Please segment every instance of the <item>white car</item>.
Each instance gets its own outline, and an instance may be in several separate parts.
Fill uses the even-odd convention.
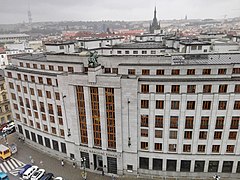
[[[57,177],[53,180],[65,180],[61,177]]]
[[[2,131],[4,132],[11,131],[14,129],[15,129],[15,124],[13,123],[8,124],[6,127],[4,127]]]
[[[30,179],[31,176],[39,169],[38,166],[33,166],[29,168],[24,172],[24,173],[22,177],[24,179]]]
[[[38,180],[44,175],[45,171],[44,169],[40,169],[37,171],[35,171],[31,177],[31,180]]]

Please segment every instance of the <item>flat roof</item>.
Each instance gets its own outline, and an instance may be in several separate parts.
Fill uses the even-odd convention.
[[[139,81],[148,82],[193,82],[195,81],[199,82],[216,81],[240,81],[240,77],[223,78],[199,78],[198,76],[195,78],[181,78],[183,77],[177,78],[139,78]]]
[[[0,34],[0,38],[11,38],[24,37],[31,37],[29,35],[25,34]]]

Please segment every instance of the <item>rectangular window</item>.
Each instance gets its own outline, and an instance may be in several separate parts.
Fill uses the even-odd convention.
[[[68,67],[68,72],[69,72],[73,73],[74,72],[74,68],[72,67]]]
[[[199,134],[199,139],[203,140],[206,139],[207,139],[207,131],[200,131]]]
[[[192,139],[192,131],[185,131],[184,134],[184,139]]]
[[[189,145],[183,145],[183,152],[191,152],[191,145],[187,144]]]
[[[162,130],[155,130],[155,138],[162,138]]]
[[[56,100],[60,100],[60,94],[57,92],[55,92],[55,96]]]
[[[179,94],[180,90],[180,85],[172,85],[171,88],[171,93],[175,93]]]
[[[193,129],[193,123],[194,117],[192,116],[187,116],[185,122],[185,129]]]
[[[135,69],[128,69],[128,74],[131,75],[135,75]]]
[[[118,68],[112,68],[112,73],[117,74],[118,74]]]
[[[49,65],[49,70],[54,70],[54,66],[53,65]]]
[[[30,63],[26,63],[26,67],[29,68],[30,68]]]
[[[201,117],[201,122],[200,129],[208,129],[209,119],[209,117]]]
[[[240,68],[233,68],[232,74],[240,74]]]
[[[212,85],[203,85],[203,93],[211,93]]]
[[[222,68],[220,69],[218,69],[218,74],[222,74],[220,75],[226,74],[227,70],[228,69]]]
[[[40,67],[42,70],[45,70],[45,65],[41,64]]]
[[[180,70],[178,69],[172,69],[172,71],[171,75],[180,75]]]
[[[143,50],[142,53],[143,54],[147,54],[147,51]]]
[[[19,66],[22,67],[23,67],[23,62],[19,62]]]
[[[44,138],[45,142],[45,146],[49,148],[51,148],[50,139],[45,137]]]
[[[188,69],[187,71],[187,75],[195,75],[195,69]]]
[[[169,131],[169,139],[177,139],[178,131]]]
[[[176,152],[177,145],[175,144],[169,144],[169,152]]]
[[[187,85],[187,93],[195,93],[196,89],[196,85]]]
[[[164,109],[164,101],[160,100],[156,100],[156,109]]]
[[[155,143],[155,150],[158,151],[162,151],[162,143]]]
[[[214,153],[218,153],[220,149],[220,145],[213,145],[212,148],[212,152]]]
[[[144,150],[148,150],[148,142],[141,142],[141,149]]]
[[[58,66],[58,71],[63,71],[63,66]]]
[[[141,157],[139,157],[139,168],[142,169],[149,169],[149,158]]]
[[[141,137],[148,137],[148,129],[141,129]]]
[[[52,140],[53,148],[54,150],[59,151],[59,146],[58,141]]]
[[[234,110],[240,110],[240,101],[235,101],[234,106]]]
[[[234,153],[234,147],[236,146],[232,145],[227,145],[226,152],[229,153]]]
[[[142,75],[150,75],[150,70],[148,69],[142,69]]]
[[[237,93],[240,93],[240,84],[236,84],[235,87],[235,91],[233,92]]]
[[[133,51],[133,54],[138,54],[138,51]]]
[[[198,152],[203,153],[205,152],[206,146],[207,145],[198,145]]]
[[[227,101],[219,101],[218,108],[218,110],[226,110],[227,105]]]
[[[163,128],[163,116],[156,115],[155,118],[155,128]]]
[[[177,161],[178,160],[171,160],[167,159],[167,166],[166,170],[169,171],[174,171],[175,172],[176,171]],[[176,150],[175,149],[175,151],[176,151]]]
[[[218,172],[219,161],[209,161],[208,172]]]
[[[41,145],[43,145],[43,139],[41,135],[37,135],[38,139],[38,143]]]
[[[222,170],[223,173],[232,173],[233,163],[233,161],[223,161],[223,165]]]
[[[141,127],[148,127],[148,115],[141,115]]]
[[[238,129],[239,125],[239,121],[240,117],[236,116],[234,117],[232,117],[230,129]]]
[[[50,91],[46,91],[46,94],[47,98],[51,99],[51,92]]]
[[[203,101],[203,104],[202,109],[205,110],[210,110],[211,108],[211,101]]]
[[[21,74],[17,73],[17,79],[20,80],[21,80]]]
[[[161,159],[157,159],[153,158],[153,167],[152,165],[153,169],[154,170],[162,170],[163,160]]]
[[[11,72],[7,72],[7,76],[10,78],[12,78],[12,73]]]
[[[187,110],[194,110],[195,108],[195,101],[187,101]]]
[[[175,109],[175,110],[179,109],[179,101],[171,101],[171,109]]]
[[[149,85],[146,84],[142,84],[141,87],[141,92],[144,93],[149,93]]]
[[[223,129],[224,123],[224,117],[217,117],[216,122],[215,129]]]
[[[170,119],[170,128],[176,128],[177,130],[178,126],[178,116],[171,116]]]
[[[210,75],[211,73],[211,69],[203,69],[202,72],[203,75]]]
[[[228,85],[226,84],[222,85],[219,85],[219,93],[226,93],[227,91],[227,89]]]
[[[229,132],[229,136],[228,139],[231,140],[236,140],[237,136],[237,132]]]
[[[14,89],[14,86],[12,82],[9,82],[9,85],[10,89]]]
[[[46,78],[47,82],[47,85],[52,85],[52,79],[50,78]]]
[[[43,84],[43,78],[42,77],[38,77],[39,84]]]
[[[130,52],[129,51],[125,51],[125,54],[129,54]]]
[[[149,100],[141,100],[141,108],[149,108]]]
[[[214,139],[216,140],[220,140],[222,137],[222,132],[220,131],[215,131],[214,134]]]
[[[151,54],[156,54],[156,51],[155,50],[151,50]]]
[[[156,93],[164,93],[164,85],[156,85]]]
[[[24,80],[27,81],[28,81],[28,76],[26,75],[24,75]]]
[[[66,146],[66,144],[61,142],[61,149],[62,153],[67,153]]]
[[[117,54],[122,54],[122,51],[117,51]]]
[[[164,69],[157,69],[156,71],[156,75],[164,75]]]

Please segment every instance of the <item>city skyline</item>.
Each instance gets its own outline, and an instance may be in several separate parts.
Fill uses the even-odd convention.
[[[210,2],[206,0],[199,1],[183,0],[180,1],[174,0],[169,1],[165,0],[150,0],[146,5],[146,1],[142,0],[137,1],[133,0],[129,2],[124,0],[115,2],[109,0],[97,1],[91,0],[87,1],[76,1],[72,0],[66,1],[61,0],[55,1],[45,1],[47,0],[39,1],[33,0],[29,2],[25,0],[13,1],[15,0],[8,0],[10,1],[1,2],[2,6],[0,24],[10,24],[28,22],[28,18],[27,13],[30,6],[33,22],[56,21],[84,21],[119,20],[130,21],[151,20],[153,16],[153,11],[155,4],[157,8],[157,16],[158,20],[183,19],[187,15],[189,19],[202,19],[211,18],[218,19],[236,17],[240,16],[240,2],[237,0],[223,1],[225,0],[211,0]]]

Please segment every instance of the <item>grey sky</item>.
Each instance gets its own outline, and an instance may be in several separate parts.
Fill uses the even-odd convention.
[[[1,24],[5,23],[10,24],[12,23],[27,22],[28,1],[29,1],[32,17],[34,22],[43,21],[59,21],[72,20],[76,21],[99,20],[150,20],[153,16],[153,9],[156,3],[157,9],[157,15],[158,19],[179,19],[184,18],[185,14],[187,14],[189,18],[223,18],[225,14],[228,17],[235,17],[240,16],[240,0],[0,0],[0,22]]]

